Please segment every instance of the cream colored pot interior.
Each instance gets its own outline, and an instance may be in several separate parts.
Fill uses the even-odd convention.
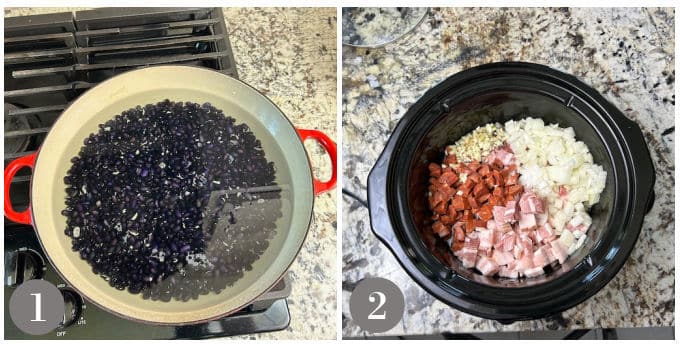
[[[277,107],[261,94],[240,81],[207,69],[176,66],[164,66],[147,68],[129,72],[108,80],[81,96],[65,111],[47,136],[38,156],[32,179],[31,195],[34,226],[53,265],[72,286],[94,303],[119,315],[141,321],[166,324],[193,323],[215,318],[237,310],[246,305],[274,285],[294,260],[304,240],[310,222],[313,201],[312,178],[308,158],[294,128]],[[94,274],[87,262],[71,249],[71,239],[64,234],[67,218],[60,214],[65,205],[66,194],[63,179],[71,165],[70,159],[77,155],[86,137],[98,131],[98,125],[135,106],[158,102],[166,99],[201,103],[208,102],[236,119],[237,123],[246,123],[262,143],[267,159],[274,162],[277,169],[277,183],[290,195],[282,198],[284,216],[277,223],[277,233],[264,254],[242,278],[218,294],[201,295],[197,300],[163,302],[143,299],[140,295],[114,289],[101,277]]]

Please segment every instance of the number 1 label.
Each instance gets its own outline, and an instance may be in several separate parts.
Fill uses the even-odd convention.
[[[43,319],[42,320],[41,307],[41,293],[33,293],[29,295],[31,295],[35,297],[35,318],[29,321],[34,322],[44,322],[47,320]]]

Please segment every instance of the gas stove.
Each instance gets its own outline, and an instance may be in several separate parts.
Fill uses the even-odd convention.
[[[213,69],[230,76],[238,77],[222,11],[218,8],[111,8],[73,12],[5,18],[4,57],[5,148],[4,157],[5,167],[9,161],[36,151],[55,120],[68,105],[85,91],[112,76],[141,67],[166,64],[200,66]],[[5,276],[4,291],[6,316],[11,295],[16,286],[29,279],[42,278],[56,285],[62,291],[66,305],[64,320],[59,328],[43,336],[30,336],[16,328],[9,317],[5,316],[5,339],[189,339],[219,337],[281,330],[287,327],[290,321],[287,299],[291,290],[290,281],[286,275],[274,288],[234,315],[202,324],[187,326],[163,326],[143,324],[118,317],[91,304],[63,281],[49,264],[31,227],[12,223],[5,218]],[[24,210],[29,203],[30,171],[22,171],[12,181],[10,198],[16,210]]]

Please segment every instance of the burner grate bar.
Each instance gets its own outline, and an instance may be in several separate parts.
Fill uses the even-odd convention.
[[[74,37],[73,33],[67,32],[69,33],[60,33],[37,35],[26,36],[8,37],[4,38],[4,44],[8,44],[23,43],[39,41],[50,40],[61,40],[74,42]],[[74,46],[72,44],[68,46]]]
[[[229,52],[218,52],[199,54],[186,54],[171,56],[154,57],[146,58],[131,59],[126,61],[95,64],[77,64],[65,67],[40,68],[36,69],[12,71],[13,78],[24,78],[38,76],[43,76],[58,73],[66,72],[121,68],[132,67],[138,67],[158,64],[183,62],[208,59],[216,59],[227,56]]]
[[[180,44],[200,42],[220,40],[224,38],[224,35],[212,35],[208,36],[197,36],[185,38],[171,39],[156,41],[150,41],[139,43],[134,43],[98,46],[92,47],[76,48],[76,53],[86,53],[132,49],[141,48],[148,48],[170,46]]]
[[[4,133],[4,137],[7,138],[36,135],[37,134],[41,134],[49,132],[50,128],[51,127],[42,127],[40,128],[28,129],[24,130],[10,131]]]
[[[18,97],[38,94],[59,92],[63,91],[81,89],[85,89],[93,87],[96,84],[85,82],[78,82],[80,81],[61,85],[24,89],[12,90],[4,92],[4,97],[7,98]]]
[[[75,33],[76,37],[80,38],[80,36],[96,37],[114,34],[134,33],[138,32],[163,30],[177,28],[184,28],[188,27],[214,25],[218,23],[220,19],[214,19],[207,19],[187,21],[162,23],[146,25],[115,28],[99,29],[95,30],[79,31]]]
[[[70,55],[74,53],[74,49],[50,49],[52,50],[32,51],[9,53],[5,54],[4,57],[5,62],[17,62],[12,60],[18,60],[28,58],[53,57],[56,57],[64,55]]]
[[[14,116],[29,115],[47,112],[62,111],[69,105],[67,104],[64,105],[60,105],[48,106],[38,107],[19,109],[10,109],[6,116]]]

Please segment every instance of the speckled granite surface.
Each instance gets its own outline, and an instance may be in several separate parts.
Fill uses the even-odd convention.
[[[655,206],[646,217],[638,243],[624,267],[608,285],[592,298],[555,318],[514,323],[506,326],[454,310],[431,296],[410,279],[390,253],[371,233],[367,209],[351,198],[343,197],[343,337],[369,336],[351,320],[348,303],[350,292],[359,280],[371,276],[386,277],[401,286],[406,298],[406,310],[402,322],[383,335],[430,334],[446,332],[480,332],[654,326],[674,326],[674,82],[674,9],[434,9],[413,34],[383,48],[374,50],[343,48],[343,125],[344,187],[365,198],[367,175],[400,117],[427,90],[447,77],[466,68],[484,63],[508,60],[542,63],[575,75],[594,87],[628,116],[640,124],[647,140],[657,173]]]
[[[224,12],[240,78],[265,94],[288,116],[296,127],[321,130],[332,138],[336,138],[336,51],[336,8],[315,8],[297,9],[293,8],[231,9],[224,8]],[[314,220],[299,256],[289,271],[293,285],[292,294],[288,300],[292,320],[290,326],[284,331],[246,337],[260,339],[336,339],[336,278],[337,272],[336,251],[336,190],[316,197],[314,207]],[[312,142],[307,142],[315,174],[325,180],[330,174],[330,161],[320,147]]]
[[[279,9],[275,8],[247,9],[224,8],[224,12],[240,78],[265,94],[276,103],[298,128],[319,129],[332,138],[336,137],[336,8]],[[292,319],[289,327],[283,331],[235,338],[278,339],[336,339],[336,333],[336,200],[336,190],[316,197],[313,223],[303,248],[289,271],[292,282],[292,293],[288,300]],[[330,175],[330,161],[320,147],[312,142],[306,142],[316,175],[324,179]],[[76,10],[72,8],[13,8],[5,10],[5,16],[58,12]]]

